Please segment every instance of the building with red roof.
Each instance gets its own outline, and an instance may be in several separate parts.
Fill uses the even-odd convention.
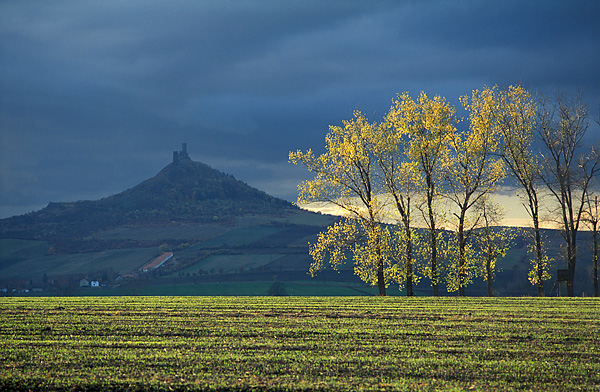
[[[163,265],[166,261],[170,260],[174,256],[173,252],[166,252],[161,255],[149,263],[143,266],[142,269],[143,272],[148,272],[156,269]]]

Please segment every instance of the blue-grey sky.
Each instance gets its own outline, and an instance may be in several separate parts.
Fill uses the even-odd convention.
[[[328,127],[350,117],[357,108],[375,119],[386,113],[395,95],[402,92],[440,94],[457,106],[459,96],[486,86],[521,83],[529,89],[550,94],[559,90],[582,90],[591,112],[597,117],[600,103],[600,1],[579,1],[439,1],[265,0],[83,1],[77,0],[31,1],[9,0],[0,2],[0,218],[43,208],[48,202],[102,198],[131,187],[156,173],[171,161],[173,151],[187,141],[189,155],[275,196],[295,201],[297,184],[310,176],[304,169],[287,163],[288,151],[297,149],[321,151]],[[589,130],[600,134],[597,124]]]

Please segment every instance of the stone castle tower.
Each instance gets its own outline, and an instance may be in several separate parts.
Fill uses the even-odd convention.
[[[189,158],[189,156],[187,153],[187,143],[182,143],[182,150],[180,151],[173,151],[173,164],[177,165],[178,164],[180,159],[183,158]]]

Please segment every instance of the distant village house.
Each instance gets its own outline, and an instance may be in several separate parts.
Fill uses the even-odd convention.
[[[137,274],[135,273],[126,273],[128,274],[123,274],[118,276],[115,279],[116,282],[120,282],[124,280],[132,279],[137,277]]]

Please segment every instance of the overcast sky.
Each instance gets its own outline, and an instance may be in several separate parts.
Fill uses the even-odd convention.
[[[187,141],[189,156],[269,193],[294,202],[299,182],[310,177],[304,169],[287,163],[288,151],[309,148],[321,153],[329,124],[338,125],[358,108],[374,120],[386,113],[395,95],[403,92],[441,94],[458,107],[458,97],[481,87],[520,83],[532,90],[548,93],[579,88],[595,117],[600,106],[600,1],[390,1],[308,0],[80,1],[6,1],[0,4],[0,218],[43,208],[48,202],[96,199],[120,192],[156,174],[172,160],[172,152]],[[600,133],[596,124],[589,131]]]

